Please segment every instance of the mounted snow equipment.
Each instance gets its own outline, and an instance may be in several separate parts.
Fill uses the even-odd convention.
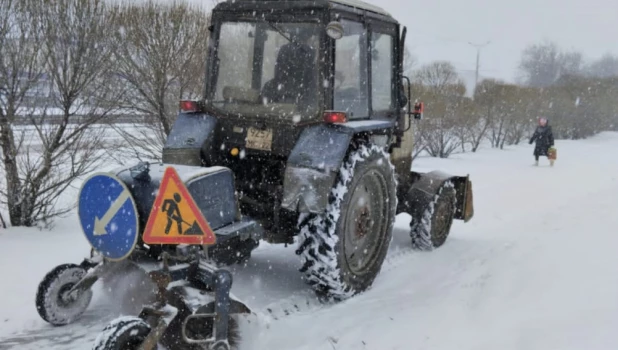
[[[80,221],[88,239],[97,255],[79,265],[64,266],[53,271],[41,284],[37,301],[42,318],[58,325],[75,320],[87,306],[91,296],[89,288],[99,276],[115,276],[123,265],[138,266],[152,281],[156,296],[137,318],[119,318],[97,339],[98,349],[114,349],[121,341],[149,348],[158,341],[152,335],[173,334],[187,345],[206,338],[205,349],[227,349],[229,315],[249,311],[241,302],[228,302],[231,277],[227,271],[213,267],[210,262],[229,264],[247,259],[261,238],[271,243],[291,244],[298,237],[297,253],[302,260],[305,279],[324,300],[343,300],[369,288],[380,271],[390,243],[396,214],[407,213],[412,217],[410,235],[414,249],[435,249],[445,242],[454,219],[469,221],[473,215],[472,188],[468,176],[455,176],[438,171],[422,173],[412,171],[413,121],[423,119],[424,105],[417,102],[412,109],[409,79],[402,75],[405,29],[381,8],[354,0],[269,1],[255,0],[231,0],[218,4],[213,11],[204,97],[197,101],[180,101],[180,111],[163,150],[163,164],[141,164],[86,180],[80,196]],[[214,292],[214,301],[190,301],[191,290]],[[62,319],[48,316],[61,305],[74,305],[74,311]],[[206,326],[199,318],[214,320]],[[95,181],[107,181],[107,188]]]
[[[55,325],[64,325],[75,321],[87,308],[92,296],[91,287],[99,278],[114,292],[121,288],[142,309],[138,317],[122,317],[109,324],[96,341],[95,350],[129,349],[154,349],[158,342],[170,349],[180,349],[197,344],[203,349],[230,350],[237,343],[235,314],[250,313],[244,304],[230,298],[232,275],[228,271],[215,267],[209,255],[222,256],[216,249],[231,245],[247,256],[261,238],[262,230],[255,221],[241,217],[237,210],[232,172],[224,167],[198,167],[139,164],[134,167],[93,175],[84,182],[80,191],[78,210],[81,227],[93,250],[92,256],[79,265],[65,264],[53,269],[40,284],[36,297],[37,309],[44,320]],[[123,279],[133,282],[133,289],[122,284]],[[138,279],[125,278],[130,275]]]

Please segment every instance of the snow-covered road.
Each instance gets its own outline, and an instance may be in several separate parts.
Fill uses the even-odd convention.
[[[233,292],[256,312],[242,323],[243,350],[360,349],[384,350],[405,349],[505,350],[510,349],[618,349],[618,255],[618,153],[618,133],[605,133],[587,141],[557,141],[559,159],[553,169],[541,160],[541,167],[533,167],[532,146],[525,145],[504,150],[481,149],[478,154],[456,155],[447,160],[421,158],[413,165],[418,171],[439,169],[458,174],[470,174],[474,184],[475,216],[467,225],[456,221],[446,245],[431,253],[412,252],[407,233],[408,216],[400,215],[387,262],[371,290],[348,301],[332,306],[319,306],[297,271],[299,263],[292,247],[261,245],[247,266],[236,268]],[[90,249],[77,227],[77,218],[72,216],[61,221],[53,232],[18,230],[0,231],[0,272],[3,277],[0,292],[0,349],[89,349],[96,335],[114,315],[107,312],[109,302],[96,296],[92,306],[79,324],[58,328],[51,327],[39,319],[33,304],[36,286],[47,271],[59,263],[79,261]]]

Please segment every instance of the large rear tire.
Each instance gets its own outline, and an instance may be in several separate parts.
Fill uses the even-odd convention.
[[[448,237],[453,221],[456,208],[456,192],[451,182],[446,182],[440,189],[433,202],[431,202],[420,218],[412,218],[410,225],[411,229],[410,233],[413,249],[421,251],[431,251],[443,245]]]
[[[380,271],[392,238],[392,231],[395,220],[397,203],[395,171],[386,152],[378,146],[361,144],[350,151],[339,171],[336,182],[330,193],[329,204],[324,212],[319,214],[302,214],[299,219],[300,238],[299,247],[296,253],[301,257],[303,264],[301,271],[306,281],[323,301],[342,301],[368,289],[372,284]]]

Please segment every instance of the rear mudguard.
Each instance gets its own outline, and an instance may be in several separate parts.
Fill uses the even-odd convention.
[[[467,222],[474,216],[472,188],[472,184],[468,176],[456,176],[439,171],[433,171],[428,173],[419,173],[413,172],[413,179],[415,179],[407,193],[406,198],[399,211],[408,213],[413,217],[421,217],[427,209],[441,189],[447,182],[452,182],[456,191],[456,210],[453,218]]]
[[[326,209],[332,187],[352,141],[359,134],[368,135],[371,142],[379,146],[386,147],[389,134],[393,128],[395,122],[388,120],[364,120],[332,125],[328,124],[322,124],[304,129],[295,145],[287,161],[284,177],[282,208],[303,213],[319,213]]]

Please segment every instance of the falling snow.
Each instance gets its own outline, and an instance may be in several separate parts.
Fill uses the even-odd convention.
[[[297,272],[298,261],[293,248],[262,243],[246,266],[235,266],[233,292],[250,306],[254,314],[242,317],[244,346],[239,350],[284,348],[292,350],[333,349],[324,339],[328,335],[338,334],[337,349],[408,349],[411,343],[422,344],[429,349],[496,349],[510,343],[514,329],[535,329],[522,338],[530,348],[575,350],[611,348],[615,341],[615,325],[618,321],[617,285],[608,280],[618,262],[613,248],[618,244],[614,229],[618,219],[612,212],[618,205],[616,181],[611,174],[618,173],[618,160],[614,154],[597,150],[618,148],[618,134],[605,134],[582,141],[556,141],[566,156],[553,167],[531,168],[531,148],[526,145],[509,148],[508,155],[494,150],[456,156],[453,160],[415,159],[415,169],[442,169],[451,173],[470,173],[475,187],[475,216],[470,223],[455,222],[447,244],[434,252],[421,255],[410,251],[409,216],[401,214],[398,218],[387,260],[373,287],[349,302],[336,305],[321,305],[309,291]],[[0,268],[6,279],[20,282],[3,285],[3,297],[0,301],[3,323],[0,333],[0,344],[11,340],[28,343],[19,349],[79,350],[92,348],[92,341],[106,324],[106,304],[101,300],[88,311],[87,322],[65,327],[50,327],[41,320],[33,306],[32,293],[39,281],[55,264],[65,262],[78,263],[90,250],[71,217],[60,221],[58,230],[52,232],[15,228],[2,233]],[[463,337],[443,337],[445,327],[458,330]],[[581,232],[588,232],[597,244],[582,244]],[[597,180],[582,186],[572,186],[591,176]],[[410,302],[410,292],[417,296],[418,302]],[[286,315],[287,310],[296,310],[295,305],[302,311]],[[534,206],[525,201],[534,195]],[[574,281],[587,288],[574,288]],[[480,328],[484,330],[483,337],[476,336]]]

